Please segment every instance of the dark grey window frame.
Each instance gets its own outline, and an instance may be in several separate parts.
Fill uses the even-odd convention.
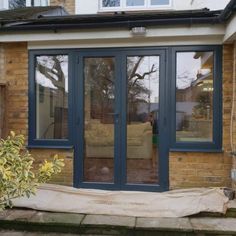
[[[211,45],[207,46],[195,46],[175,47],[171,48],[171,53],[170,53],[172,69],[171,70],[171,89],[170,93],[171,95],[170,114],[171,118],[170,141],[170,151],[177,151],[200,152],[222,152],[222,46],[213,46]],[[214,58],[213,85],[214,89],[213,94],[213,142],[177,142],[176,139],[176,61],[176,56],[178,52],[194,52],[197,51],[212,51],[214,54]]]
[[[68,139],[37,139],[36,136],[36,90],[35,75],[36,57],[39,56],[67,55],[68,55],[68,91],[72,91],[73,87],[73,80],[72,78],[74,73],[73,64],[74,66],[73,59],[73,52],[70,50],[29,50],[29,84],[28,88],[29,106],[29,115],[28,119],[29,129],[28,148],[52,148],[69,149],[73,147],[73,128],[74,120],[72,112],[72,108],[74,103],[72,95],[73,93],[69,92],[68,95]]]
[[[222,45],[206,45],[202,46],[190,46],[146,47],[137,48],[137,50],[148,49],[165,49],[167,54],[166,67],[167,90],[170,97],[166,98],[167,110],[168,110],[165,115],[165,121],[169,128],[166,134],[166,141],[168,144],[170,151],[206,152],[222,152]],[[72,148],[76,140],[74,132],[74,128],[79,121],[74,117],[76,86],[76,70],[78,67],[78,61],[79,53],[87,50],[83,49],[51,49],[47,50],[41,49],[43,50],[30,50],[29,53],[29,127],[29,133],[28,146],[31,148],[55,148],[68,149]],[[176,142],[176,64],[176,52],[192,52],[194,51],[213,51],[214,55],[214,84],[213,107],[213,142]],[[36,130],[35,132],[36,122],[35,108],[36,103],[35,96],[35,60],[36,56],[47,55],[57,55],[66,54],[69,58],[69,66],[68,64],[69,72],[69,77],[68,122],[69,136],[67,140],[44,140],[36,139]],[[126,50],[132,50],[135,48],[127,48],[112,48],[108,50],[115,50],[113,51]],[[103,49],[99,49],[101,52]]]

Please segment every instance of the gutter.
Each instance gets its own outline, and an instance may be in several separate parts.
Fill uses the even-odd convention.
[[[234,12],[236,9],[236,0],[231,0],[219,16],[220,23],[221,22],[223,22],[228,20]]]
[[[89,21],[89,16],[88,18],[88,22],[68,23],[54,23],[46,22],[39,24],[33,24],[39,22],[35,21],[30,21],[26,24],[10,26],[10,27],[4,26],[0,27],[0,32],[19,31],[25,31],[48,30],[52,30],[56,32],[59,30],[73,29],[110,28],[128,28],[130,29],[134,27],[138,27],[143,26],[141,27],[155,26],[178,25],[185,24],[189,25],[196,24],[221,24],[229,19],[236,9],[236,0],[231,0],[225,8],[219,15],[201,16],[190,17],[186,17],[181,18],[181,16],[173,18],[151,19],[131,19],[124,19],[120,18],[113,21],[109,18],[105,19],[97,19],[93,19]],[[76,21],[76,18],[72,20]]]
[[[189,25],[194,24],[216,24],[221,23],[218,17],[204,17],[198,18],[200,17],[196,18],[184,18],[162,19],[140,20],[132,20],[122,21],[108,22],[110,21],[104,22],[81,23],[55,24],[48,24],[26,25],[28,24],[8,27],[3,28],[5,27],[0,28],[0,32],[16,31],[17,30],[21,31],[24,30],[28,31],[35,30],[52,30],[57,31],[63,29],[77,29],[100,28],[111,28],[115,27],[120,28],[127,28],[132,29],[130,28],[142,26],[143,27],[161,25],[159,26],[174,25],[178,25],[185,24]]]

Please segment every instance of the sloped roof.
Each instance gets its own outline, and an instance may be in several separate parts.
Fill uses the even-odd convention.
[[[30,31],[39,30],[54,30],[79,29],[119,27],[119,28],[123,27],[130,28],[137,26],[152,26],[163,25],[192,24],[218,24],[223,23],[229,19],[236,9],[236,0],[231,0],[230,2],[223,11],[209,11],[209,9],[178,11],[169,10],[169,11],[123,12],[109,13],[89,15],[68,15],[64,14],[62,8],[53,7],[29,8],[14,10],[13,13],[8,12],[12,15],[14,20],[10,19],[10,16],[5,15],[5,19],[3,18],[4,12],[0,13],[0,31],[23,31],[32,30]],[[58,11],[57,14],[47,14],[53,10]]]
[[[68,15],[68,14],[63,7],[57,6],[50,6],[48,7],[32,7],[16,8],[18,9],[0,11],[0,22],[5,21],[14,21],[30,19],[37,19],[42,17],[53,16],[63,16]]]

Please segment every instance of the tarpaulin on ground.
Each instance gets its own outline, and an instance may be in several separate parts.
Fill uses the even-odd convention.
[[[180,190],[175,190],[161,193],[151,192],[123,191],[111,191],[83,189],[74,189],[76,188],[62,186],[45,184],[45,185],[40,186],[35,196],[29,198],[22,198],[14,200],[14,206],[19,207],[24,207],[44,211],[93,214],[129,216],[142,217],[182,217],[204,212],[226,213],[228,199],[224,194],[223,190],[219,188],[199,188]]]

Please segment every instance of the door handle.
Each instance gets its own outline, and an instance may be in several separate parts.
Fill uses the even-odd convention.
[[[114,122],[117,123],[119,122],[119,113],[115,112],[116,113],[107,113],[107,115],[109,115],[114,116]]]
[[[117,112],[113,113],[107,113],[107,115],[118,116],[119,116],[119,113],[115,113]]]

